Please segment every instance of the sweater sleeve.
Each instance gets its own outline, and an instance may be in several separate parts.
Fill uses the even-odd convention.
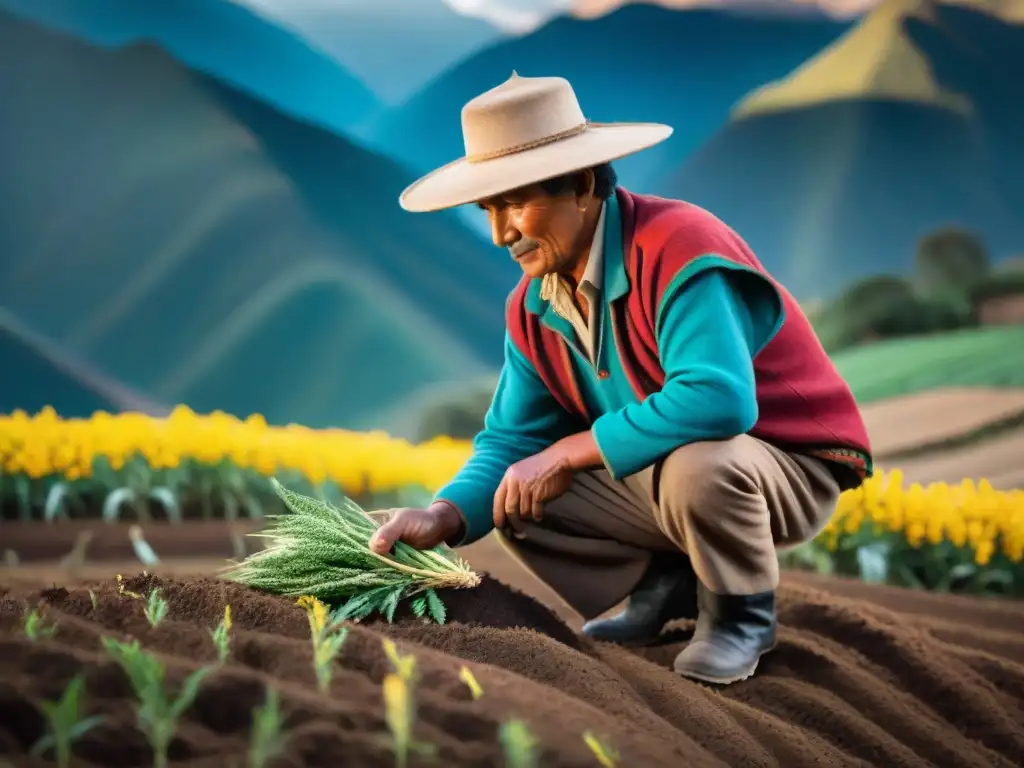
[[[466,523],[465,535],[458,545],[466,545],[486,535],[493,528],[492,511],[494,495],[508,467],[517,462],[542,451],[578,429],[571,417],[558,403],[548,390],[532,365],[506,334],[505,359],[492,402],[485,417],[484,428],[474,440],[472,455],[452,480],[437,492],[434,499],[448,501],[460,510]]]
[[[710,266],[673,282],[662,299],[657,320],[659,353],[666,378],[662,389],[640,402],[600,416],[593,425],[592,433],[609,472],[616,480],[644,469],[683,445],[697,441],[725,439],[746,433],[755,425],[758,415],[753,359],[781,327],[784,309],[777,292],[767,279],[737,267]]]

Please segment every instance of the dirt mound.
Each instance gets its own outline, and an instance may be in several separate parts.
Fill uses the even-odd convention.
[[[421,673],[417,738],[437,746],[435,765],[503,766],[498,729],[503,720],[524,718],[544,747],[544,766],[596,766],[580,735],[588,729],[602,735],[621,752],[620,766],[873,765],[1011,766],[1024,764],[1024,632],[1010,630],[1003,605],[973,600],[970,625],[942,637],[915,617],[806,585],[790,586],[781,593],[781,642],[752,679],[717,691],[677,678],[670,662],[689,636],[686,625],[667,632],[660,645],[636,652],[579,639],[545,607],[491,579],[474,591],[446,595],[450,622],[442,627],[405,617],[394,624],[353,625],[335,669],[330,696],[316,690],[306,616],[293,602],[208,578],[178,579],[138,576],[126,580],[126,588],[142,593],[158,585],[169,604],[168,616],[155,630],[145,621],[141,602],[118,594],[113,580],[98,584],[0,588],[0,755],[17,765],[32,765],[25,753],[44,730],[38,700],[57,698],[73,675],[85,674],[84,714],[102,713],[107,719],[77,742],[76,756],[87,765],[116,767],[152,765],[150,749],[136,725],[132,689],[100,646],[100,636],[133,637],[162,657],[174,682],[216,657],[210,634],[229,602],[233,617],[231,660],[205,681],[193,706],[186,712],[170,752],[173,763],[194,766],[244,765],[252,709],[262,701],[266,684],[278,687],[286,714],[287,754],[277,766],[392,766],[380,686],[390,667],[379,641],[386,635],[417,656]],[[38,604],[56,635],[31,643],[23,631],[26,610]],[[475,702],[458,675],[464,663],[472,669],[485,694]]]

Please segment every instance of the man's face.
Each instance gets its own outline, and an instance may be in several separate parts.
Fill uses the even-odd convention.
[[[479,206],[488,214],[494,245],[508,249],[510,254],[528,276],[535,278],[554,272],[567,272],[576,261],[583,229],[586,201],[573,192],[551,196],[537,185],[518,189],[480,202]]]

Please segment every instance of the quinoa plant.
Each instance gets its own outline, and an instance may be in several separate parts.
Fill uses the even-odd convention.
[[[58,768],[68,768],[71,764],[73,743],[102,721],[104,717],[96,716],[79,719],[79,703],[84,684],[82,676],[77,676],[70,681],[60,699],[56,702],[44,701],[40,702],[49,728],[48,733],[44,735],[36,742],[31,751],[32,756],[42,756],[52,749],[55,753]]]
[[[324,693],[328,693],[332,676],[334,660],[339,653],[347,637],[348,629],[339,626],[339,622],[330,622],[325,605],[315,597],[305,596],[298,600],[297,604],[306,610],[309,623],[314,654],[314,665],[319,689]]]
[[[372,551],[368,543],[380,524],[348,498],[336,507],[324,499],[311,498],[285,489],[274,479],[271,485],[291,513],[267,517],[272,521],[268,529],[252,535],[269,539],[272,543],[267,548],[227,567],[223,573],[227,579],[273,593],[290,596],[309,595],[325,601],[346,600],[334,618],[357,621],[377,611],[391,622],[400,601],[412,598],[411,609],[418,616],[427,616],[439,623],[446,621],[445,608],[435,588],[471,588],[480,584],[480,577],[447,546],[420,551],[399,541],[393,555],[380,555]]]
[[[584,732],[582,738],[595,757],[602,768],[617,768],[619,756],[616,750],[604,739],[600,738],[590,730]]]
[[[149,594],[146,607],[144,609],[145,616],[151,627],[155,628],[160,624],[165,617],[168,609],[167,602],[161,598],[159,589],[154,587]]]
[[[33,642],[53,636],[57,629],[55,625],[47,625],[39,609],[34,607],[26,616],[24,626],[24,631],[27,638]]]
[[[520,720],[511,720],[502,724],[499,729],[499,738],[504,754],[504,768],[536,768],[539,764],[537,741],[524,722]]]
[[[230,642],[231,614],[230,605],[225,605],[223,618],[216,628],[210,632],[215,647],[217,651],[218,659],[219,663],[225,663],[230,653]]]
[[[389,673],[384,679],[382,689],[385,708],[385,719],[391,735],[391,748],[395,756],[395,768],[407,768],[411,754],[432,755],[436,752],[433,745],[417,741],[414,737],[414,732],[417,716],[413,682],[402,677],[396,673]]]
[[[483,690],[472,671],[466,666],[462,666],[460,672],[459,678],[469,689],[473,700],[478,700],[483,694]]]
[[[181,687],[176,698],[169,698],[166,688],[164,664],[152,654],[142,649],[137,639],[127,643],[104,637],[102,643],[107,652],[125,673],[139,701],[137,715],[139,726],[149,740],[154,753],[154,768],[168,768],[168,750],[181,716],[194,701],[203,680],[215,667],[209,666],[200,668],[187,677]]]
[[[272,760],[283,752],[286,739],[283,733],[283,716],[280,708],[279,695],[276,689],[267,687],[265,702],[253,710],[253,724],[247,764],[249,768],[263,768]]]

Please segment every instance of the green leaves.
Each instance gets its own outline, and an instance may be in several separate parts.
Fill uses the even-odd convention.
[[[523,721],[519,720],[510,720],[501,725],[499,731],[499,740],[503,749],[506,768],[535,768],[539,765],[538,746],[537,741]]]
[[[41,613],[38,608],[29,612],[26,616],[24,627],[24,631],[27,638],[33,642],[50,637],[56,633],[56,625],[46,625]]]
[[[77,676],[68,683],[62,696],[57,702],[42,701],[40,704],[48,722],[49,732],[40,738],[30,751],[33,756],[43,756],[52,749],[56,752],[57,765],[61,768],[68,768],[71,764],[73,743],[98,724],[103,721],[104,717],[96,716],[79,719],[79,702],[85,682],[81,676]]]
[[[271,540],[268,547],[225,569],[224,578],[261,590],[292,597],[309,595],[328,602],[345,601],[335,613],[334,619],[358,621],[376,613],[392,622],[401,601],[419,596],[423,600],[412,605],[415,615],[443,623],[447,612],[435,589],[475,587],[480,579],[463,560],[445,546],[422,552],[399,542],[392,556],[378,555],[369,548],[369,541],[379,524],[350,499],[343,499],[336,507],[324,498],[313,498],[288,490],[274,479],[271,484],[291,514],[268,517],[269,527],[255,535]]]
[[[137,639],[127,644],[104,636],[102,643],[108,654],[122,669],[140,702],[137,714],[140,727],[149,740],[154,752],[154,768],[166,768],[168,750],[180,717],[195,700],[202,682],[215,667],[201,667],[184,680],[176,697],[170,698],[165,687],[165,672],[163,664],[152,654],[142,649]]]
[[[272,760],[283,752],[286,740],[283,733],[283,716],[280,708],[279,695],[276,689],[267,687],[265,702],[253,710],[253,724],[247,763],[249,768],[263,768]]]
[[[159,589],[153,588],[149,594],[146,607],[144,609],[144,613],[147,620],[151,627],[155,628],[160,624],[166,615],[168,607],[166,601],[161,598]]]

